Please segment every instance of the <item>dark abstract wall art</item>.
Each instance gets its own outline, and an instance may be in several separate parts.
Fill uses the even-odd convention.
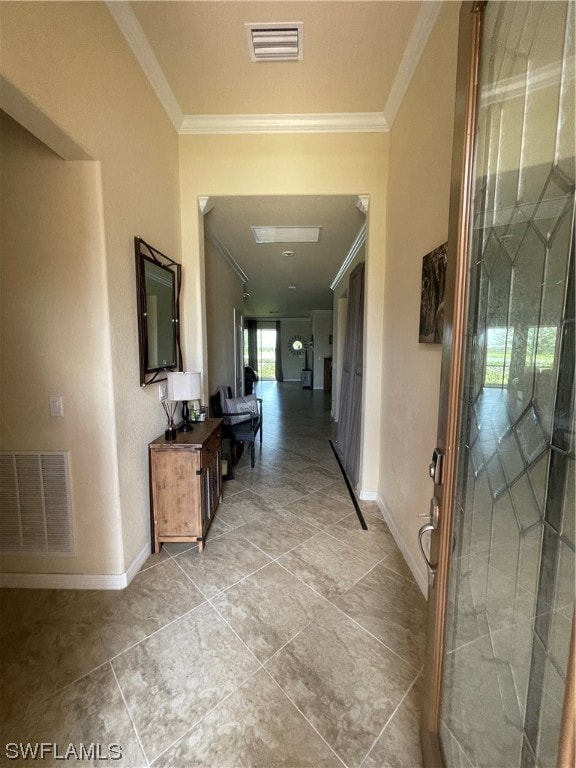
[[[442,343],[442,338],[444,314],[444,294],[447,257],[447,242],[423,257],[421,292],[421,300],[419,334],[419,343]]]

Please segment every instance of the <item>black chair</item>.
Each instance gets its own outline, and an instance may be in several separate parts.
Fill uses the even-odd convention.
[[[245,395],[249,395],[253,394],[255,381],[258,381],[258,376],[255,370],[250,366],[245,366],[244,371],[244,391]]]
[[[222,409],[221,396],[220,391],[210,397],[210,408],[213,417],[223,419],[222,439],[231,439],[231,455],[233,466],[238,462],[242,452],[239,448],[240,444],[246,443],[250,444],[251,468],[255,467],[255,443],[258,433],[261,445],[262,443],[263,403],[262,398],[257,398],[258,408],[258,415],[247,413],[224,413]],[[243,420],[236,423],[232,423],[233,418],[242,417]],[[227,388],[228,399],[231,399],[231,389]]]

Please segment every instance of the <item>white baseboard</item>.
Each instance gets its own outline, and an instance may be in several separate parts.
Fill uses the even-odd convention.
[[[415,561],[404,539],[400,533],[390,512],[382,498],[376,493],[376,501],[380,510],[389,529],[423,595],[427,600],[428,588],[427,574],[421,568],[420,564]]]
[[[108,590],[120,590],[126,588],[150,555],[150,544],[147,543],[124,573],[108,575],[78,574],[22,573],[0,573],[0,587],[7,588],[54,589]]]
[[[372,491],[360,490],[359,493],[359,497],[361,500],[370,501],[377,501],[378,494],[377,493]]]
[[[128,586],[144,564],[152,552],[151,543],[147,542],[143,549],[138,554],[126,571],[125,574],[127,581],[126,586]]]

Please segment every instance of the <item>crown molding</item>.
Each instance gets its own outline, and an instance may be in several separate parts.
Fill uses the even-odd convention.
[[[388,132],[388,125],[382,113],[328,113],[324,114],[283,114],[223,115],[185,115],[180,130],[180,134],[221,134],[296,133]]]
[[[359,195],[357,199],[356,207],[365,215],[367,215],[369,209],[370,197],[369,195]]]
[[[194,134],[325,133],[380,133],[389,131],[443,4],[437,0],[431,0],[423,3],[418,13],[391,90],[383,112],[352,113],[224,115],[184,115],[155,55],[129,3],[122,0],[107,0],[108,8],[178,133],[183,135]]]
[[[204,215],[208,214],[214,207],[215,204],[210,196],[199,196],[198,201],[200,212]]]
[[[109,0],[106,4],[108,8],[155,92],[160,102],[178,132],[183,122],[183,115],[177,100],[149,43],[142,28],[128,2]]]
[[[206,226],[205,229],[205,234],[207,238],[214,246],[244,286],[249,281],[248,277],[226,246],[218,236],[210,227]]]
[[[411,33],[405,48],[396,76],[384,109],[383,115],[387,123],[391,128],[414,73],[419,62],[443,4],[441,1],[432,0],[428,2],[423,2],[417,16]]]
[[[366,223],[364,223],[361,228],[345,259],[344,260],[330,287],[333,292],[342,279],[347,270],[366,241],[367,229]]]

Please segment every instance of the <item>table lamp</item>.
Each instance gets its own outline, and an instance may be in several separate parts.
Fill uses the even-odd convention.
[[[201,372],[167,372],[167,399],[171,401],[182,402],[182,423],[178,430],[184,432],[193,430],[193,426],[189,418],[189,401],[200,400],[202,396],[201,381]]]

